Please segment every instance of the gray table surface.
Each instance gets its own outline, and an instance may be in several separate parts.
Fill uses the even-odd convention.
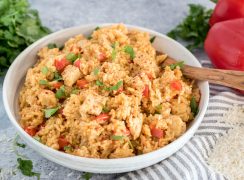
[[[184,18],[188,11],[188,7],[187,4],[192,3],[198,3],[208,7],[213,7],[214,4],[208,0],[116,0],[61,0],[30,0],[31,7],[38,10],[43,24],[54,31],[69,27],[92,23],[123,23],[141,26],[152,29],[161,33],[166,33],[179,23]],[[5,112],[2,99],[2,86],[4,77],[0,77],[0,82],[0,130],[11,126],[10,122]],[[194,53],[198,59],[207,59],[206,55],[203,50],[199,50]]]

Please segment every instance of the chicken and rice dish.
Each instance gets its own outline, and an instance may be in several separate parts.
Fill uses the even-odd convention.
[[[122,24],[107,27],[96,28],[90,37],[78,35],[69,39],[62,48],[58,48],[53,44],[43,48],[38,53],[38,62],[28,70],[25,81],[19,96],[19,104],[20,124],[27,133],[40,142],[54,149],[78,156],[93,158],[118,158],[134,156],[150,152],[163,147],[173,141],[185,132],[187,124],[192,120],[197,112],[192,110],[198,105],[200,98],[199,90],[194,81],[183,76],[179,65],[162,67],[163,61],[168,58],[166,54],[158,54],[153,46],[148,33],[135,30],[129,30]]]

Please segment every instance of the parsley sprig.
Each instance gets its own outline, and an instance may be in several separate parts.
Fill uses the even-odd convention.
[[[184,61],[179,61],[179,62],[172,64],[169,65],[170,69],[172,70],[176,69],[177,65],[180,69],[182,69],[184,65]]]
[[[107,91],[111,91],[115,90],[115,91],[119,89],[123,84],[123,81],[122,80],[117,82],[114,86],[110,86],[110,87],[105,86],[103,82],[99,80],[96,80],[95,84],[98,86],[103,87],[103,89]]]
[[[194,117],[198,114],[199,110],[198,105],[196,101],[196,99],[193,95],[190,102],[191,112],[193,113]]]
[[[181,23],[168,33],[168,37],[169,36],[175,39],[180,39],[184,40],[188,42],[187,49],[192,50],[198,48],[202,48],[203,46],[204,41],[207,35],[207,33],[210,28],[210,27],[208,23],[210,17],[212,13],[212,9],[208,10],[204,7],[201,5],[193,4],[189,4],[190,11],[189,12],[188,16],[184,19],[182,23]]]

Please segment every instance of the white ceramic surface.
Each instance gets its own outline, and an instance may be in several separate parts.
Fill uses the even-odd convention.
[[[5,108],[10,120],[20,136],[27,144],[44,157],[61,165],[77,170],[98,173],[116,173],[132,171],[146,167],[161,161],[174,153],[182,147],[193,135],[196,130],[199,126],[202,120],[207,108],[209,97],[209,87],[208,82],[198,82],[201,93],[201,99],[199,107],[200,111],[193,121],[190,124],[185,133],[173,142],[162,148],[152,152],[134,157],[115,159],[99,159],[79,157],[63,153],[55,150],[38,142],[31,137],[22,129],[18,123],[18,98],[19,90],[28,68],[29,68],[36,63],[37,58],[36,54],[40,48],[50,43],[56,43],[61,46],[67,39],[78,34],[90,35],[97,26],[104,27],[112,24],[93,24],[91,25],[86,25],[65,29],[51,34],[37,41],[22,52],[15,60],[9,69],[6,75],[3,86],[3,100]],[[182,60],[187,64],[194,66],[201,67],[200,63],[198,61],[188,50],[178,43],[164,35],[148,29],[130,25],[125,25],[130,29],[138,29],[142,31],[149,32],[153,37],[153,35],[157,37],[152,45],[159,51],[165,52],[174,59]]]

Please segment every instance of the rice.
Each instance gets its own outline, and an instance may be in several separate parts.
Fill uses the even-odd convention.
[[[28,70],[25,82],[20,93],[19,101],[20,111],[20,124],[30,136],[40,137],[40,142],[52,148],[82,157],[103,158],[122,158],[150,152],[162,147],[173,141],[186,131],[187,123],[194,119],[190,106],[191,97],[195,95],[198,104],[200,97],[199,90],[192,80],[183,77],[179,66],[172,70],[168,66],[162,69],[161,64],[167,57],[166,53],[158,56],[150,41],[150,37],[148,33],[135,30],[130,31],[122,24],[112,26],[101,28],[92,33],[92,38],[88,39],[82,35],[78,35],[68,40],[61,51],[57,48],[51,49],[44,47],[38,53],[39,60],[34,67]]]

